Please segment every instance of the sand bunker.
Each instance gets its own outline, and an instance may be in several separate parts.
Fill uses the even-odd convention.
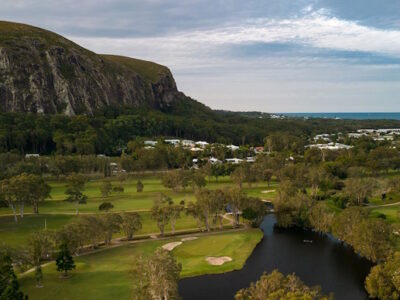
[[[163,249],[169,251],[171,251],[176,247],[182,244],[182,242],[172,242],[167,244],[166,244],[162,246]]]
[[[182,238],[181,241],[183,242],[190,241],[198,239],[198,237],[192,236],[194,237],[190,237]]]
[[[227,256],[222,256],[224,257],[207,257],[206,260],[210,265],[214,265],[219,266],[224,264],[224,263],[232,261],[232,258]]]
[[[276,191],[275,189],[271,190],[265,190],[260,193],[266,194],[269,193],[272,193]]]

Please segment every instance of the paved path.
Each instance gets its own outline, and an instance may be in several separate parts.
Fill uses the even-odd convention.
[[[365,207],[372,208],[376,208],[387,207],[400,205],[400,202],[396,202],[394,203],[379,205],[368,205]]]

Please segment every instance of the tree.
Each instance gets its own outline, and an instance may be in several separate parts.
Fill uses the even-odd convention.
[[[311,198],[316,199],[321,186],[324,182],[330,180],[326,177],[328,176],[326,171],[322,168],[318,167],[313,167],[308,170],[307,176],[308,182],[311,188]]]
[[[141,180],[138,180],[137,185],[136,183],[137,192],[139,193],[143,192],[144,186]]]
[[[386,262],[377,265],[372,268],[369,274],[366,279],[365,284],[366,290],[368,291],[370,298],[376,298],[388,300],[394,300],[400,298],[400,276],[399,272],[400,268],[400,252],[397,252],[392,255],[389,258]]]
[[[33,210],[35,214],[39,214],[39,203],[50,197],[51,187],[44,182],[43,178],[37,175],[31,174],[22,173],[22,174],[15,176],[8,180],[3,180],[0,185],[1,190],[4,199],[12,210],[13,210],[14,218],[17,222],[16,213],[16,205],[19,204],[20,208],[20,215],[22,219],[24,215],[24,208],[25,204],[30,204],[33,206]]]
[[[210,191],[206,189],[200,189],[202,190],[198,190],[195,194],[197,201],[196,206],[192,207],[198,209],[198,214],[200,217],[204,222],[205,227],[207,231],[210,231],[210,224],[209,219],[212,212],[212,200],[211,191]]]
[[[151,213],[152,217],[157,223],[157,225],[160,231],[160,235],[163,236],[164,234],[165,228],[168,223],[169,223],[171,215],[170,205],[174,204],[173,203],[172,200],[168,197],[162,194],[161,194],[159,198],[154,200],[154,202]]]
[[[169,205],[170,215],[171,231],[173,235],[175,232],[175,225],[178,218],[179,220],[181,212],[184,210],[184,201],[183,201],[179,204],[171,204]]]
[[[241,189],[235,187],[235,188],[228,189],[226,193],[227,197],[226,199],[229,209],[232,214],[233,220],[233,226],[234,228],[238,227],[240,219],[239,220],[241,210],[245,208],[245,206],[247,199],[245,195]]]
[[[177,170],[173,171],[171,171],[165,174],[162,178],[162,182],[164,186],[171,189],[176,192],[177,191],[180,184],[180,180],[181,180],[179,171]]]
[[[130,213],[124,212],[122,215],[122,228],[128,240],[132,240],[135,232],[136,232],[142,228],[142,225],[140,215],[137,213]]]
[[[63,272],[63,277],[66,278],[68,277],[68,271],[75,269],[75,266],[74,261],[66,244],[61,244],[60,246],[60,250],[57,256],[56,261],[57,271],[62,272]]]
[[[193,189],[197,188],[201,188],[205,187],[207,183],[205,178],[202,172],[198,171],[196,171],[191,174],[191,178]]]
[[[278,192],[278,196],[274,202],[274,208],[277,219],[277,225],[284,228],[295,227],[293,226],[302,227],[308,227],[308,216],[309,210],[312,205],[312,200],[305,194],[301,192],[297,191],[292,187],[285,184],[282,184]]]
[[[86,204],[87,196],[82,193],[85,187],[85,184],[87,180],[83,175],[79,174],[72,174],[67,177],[67,187],[65,193],[68,196],[66,200],[67,201],[75,203],[76,207],[76,214],[79,214],[79,205],[82,204]]]
[[[223,227],[223,216],[226,212],[227,198],[227,196],[225,192],[221,190],[214,190],[216,191],[211,191],[211,211],[213,215],[213,221],[214,227],[217,222],[219,223],[219,228],[222,229]]]
[[[106,245],[112,244],[111,243],[112,239],[112,235],[115,233],[119,233],[121,229],[121,226],[123,221],[122,217],[118,214],[112,213],[108,213],[110,214],[105,214],[101,216],[102,222],[102,228],[104,235],[104,241]]]
[[[260,200],[260,199],[252,197],[248,197],[247,200],[246,206],[243,210],[242,217],[250,222],[251,226],[254,227],[258,227],[260,226],[266,212],[266,207],[265,203]]]
[[[247,177],[247,171],[244,165],[239,165],[231,174],[231,179],[234,183],[238,185],[241,190],[242,186],[243,182],[245,182]]]
[[[101,211],[105,211],[107,212],[113,208],[114,208],[114,205],[110,202],[104,202],[99,205],[99,210]]]
[[[109,197],[110,194],[112,190],[112,185],[110,181],[103,181],[100,187],[102,197],[104,198]]]
[[[275,270],[268,274],[264,273],[256,283],[252,283],[250,287],[245,289],[241,289],[235,296],[235,300],[264,300],[287,299],[303,299],[326,300],[333,299],[333,295],[327,296],[321,293],[321,287],[308,287],[294,274],[287,275],[286,278],[280,271]]]
[[[54,236],[53,232],[47,231],[45,230],[43,231],[34,232],[30,237],[28,241],[28,251],[30,259],[32,263],[35,268],[35,277],[37,282],[37,286],[40,287],[42,286],[42,277],[43,279],[41,265],[42,261],[51,259],[52,254],[54,249]]]
[[[191,216],[197,221],[197,225],[199,229],[200,230],[201,230],[202,212],[200,206],[199,206],[197,201],[195,202],[190,201],[187,205],[186,211],[186,215],[190,215]]]
[[[344,210],[339,214],[334,217],[332,224],[332,233],[334,236],[352,246],[356,252],[374,262],[385,260],[391,250],[390,227],[384,220],[380,219],[368,218],[368,212],[359,207],[351,207]]]
[[[374,180],[367,178],[348,178],[345,183],[345,187],[343,191],[344,195],[349,198],[351,204],[360,206],[368,199],[366,198],[370,196],[374,190],[376,184]]]
[[[329,233],[331,229],[332,219],[333,221],[334,214],[330,213],[325,204],[323,203],[317,203],[312,206],[308,217],[309,222],[311,227],[317,231],[323,233]]]
[[[15,222],[19,222],[18,221],[16,210],[17,200],[11,188],[10,183],[8,179],[7,179],[0,181],[0,191],[2,198],[2,199],[11,209],[13,213]]]
[[[176,262],[171,252],[166,251],[159,247],[151,256],[147,257],[140,256],[135,259],[133,272],[134,278],[134,282],[132,298],[134,300],[142,300],[147,299],[160,300],[179,299],[178,288],[179,275],[182,269],[181,265]]]
[[[19,289],[19,284],[16,276],[14,272],[11,259],[9,255],[3,254],[0,258],[0,299],[9,300],[7,299],[18,300],[26,300],[29,298],[23,294]]]

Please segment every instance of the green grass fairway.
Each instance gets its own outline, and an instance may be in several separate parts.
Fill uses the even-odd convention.
[[[28,294],[30,300],[45,300],[94,299],[98,300],[119,299],[130,299],[131,284],[134,279],[130,276],[129,272],[132,267],[134,256],[141,253],[146,254],[153,252],[156,248],[177,239],[159,241],[151,241],[123,246],[76,258],[77,268],[69,279],[60,279],[54,263],[43,268],[44,278],[44,288],[36,288],[33,273],[26,274],[20,278],[22,290]],[[207,236],[202,236],[197,240],[185,242],[173,251],[175,257],[183,265],[182,276],[194,276],[200,274],[225,272],[241,268],[246,260],[262,237],[261,230],[252,229],[247,231],[231,232]],[[210,255],[219,256],[232,256],[233,261],[221,266],[210,266],[204,261],[205,257]]]
[[[184,191],[174,192],[164,187],[161,182],[160,178],[154,177],[146,177],[141,180],[144,184],[144,190],[141,194],[136,192],[136,179],[129,179],[124,182],[124,192],[119,194],[113,193],[104,200],[100,195],[100,187],[102,179],[91,180],[87,184],[84,192],[88,197],[87,204],[83,204],[79,206],[79,210],[80,214],[99,213],[98,206],[104,201],[112,202],[114,206],[112,212],[133,211],[139,211],[142,217],[143,229],[137,234],[146,234],[158,232],[156,224],[150,217],[149,211],[153,205],[153,200],[159,197],[161,192],[169,196],[176,202],[183,200],[186,202],[195,201],[195,196],[190,186]],[[65,182],[57,181],[51,181],[51,198],[40,205],[39,209],[40,215],[31,215],[32,210],[29,206],[25,208],[26,215],[22,221],[19,217],[19,222],[15,223],[11,214],[11,209],[4,207],[0,208],[0,242],[13,246],[24,245],[32,231],[43,229],[47,219],[47,228],[55,230],[72,221],[77,217],[75,214],[75,204],[64,201],[66,197],[65,193]],[[275,192],[269,193],[265,193],[266,190],[273,190],[277,188],[277,184],[259,183],[250,187],[247,184],[243,186],[245,192],[250,196],[259,197],[263,199],[270,199],[275,197]],[[194,228],[198,227],[194,219],[183,214],[181,218],[177,221],[176,230],[181,230]],[[217,183],[214,178],[210,179],[207,185],[209,189],[225,188],[233,185],[229,177],[220,177]],[[114,186],[120,183],[116,181],[111,181]],[[167,226],[166,231],[170,231],[170,226]],[[117,234],[115,237],[121,236]]]
[[[23,220],[19,220],[16,224],[12,216],[0,217],[0,243],[4,243],[10,246],[22,246],[27,243],[28,238],[32,232],[44,229],[46,220],[48,230],[55,230],[59,229],[64,225],[80,217],[75,215],[53,215],[41,214],[39,215],[26,215]],[[159,231],[155,222],[151,217],[150,212],[141,212],[142,228],[137,234],[143,234],[158,233]],[[176,230],[193,229],[197,228],[197,222],[190,216],[182,214],[180,219],[177,220],[176,225]],[[166,228],[166,232],[170,232],[171,228],[170,223]],[[114,237],[118,237],[124,235],[121,233],[119,234],[115,234]]]
[[[136,191],[136,179],[130,179],[124,182],[124,192],[120,193],[112,193],[108,198],[101,198],[100,187],[103,179],[92,180],[87,183],[83,193],[88,196],[87,204],[83,204],[79,206],[80,213],[99,213],[98,208],[101,203],[105,201],[113,203],[115,212],[128,211],[150,210],[153,204],[154,199],[158,198],[160,193],[164,193],[173,199],[177,203],[184,199],[187,202],[196,200],[193,191],[189,186],[185,191],[174,192],[168,189],[163,186],[160,179],[155,177],[143,178],[144,190],[141,194]],[[51,189],[51,198],[42,203],[39,208],[39,212],[45,214],[75,214],[75,204],[64,201],[66,197],[65,192],[65,188],[66,182],[55,181],[49,182]],[[261,193],[263,191],[277,188],[275,183],[268,187],[267,183],[260,183],[251,187],[244,185],[244,191],[249,195],[266,199],[275,197],[275,193]],[[223,177],[217,182],[210,180],[206,187],[210,189],[214,189],[234,186],[228,177]],[[7,207],[0,207],[0,215],[9,215],[13,212]],[[25,213],[32,213],[32,208],[28,205],[25,209]],[[117,181],[112,181],[112,185],[115,186],[120,183]]]
[[[371,215],[374,216],[378,216],[379,214],[383,214],[385,215],[387,220],[392,223],[399,222],[400,222],[399,215],[398,215],[400,211],[400,204],[397,205],[389,206],[371,209]]]
[[[221,273],[242,268],[247,258],[251,253],[256,245],[261,239],[263,235],[260,230],[253,230],[239,233],[227,233],[216,236],[211,236],[201,237],[200,239],[186,242],[174,249],[174,254],[177,259],[182,265],[183,269],[180,277],[187,277],[205,274],[210,274]],[[221,266],[215,266],[208,264],[204,259],[208,256],[228,256],[234,259],[230,262],[225,263]]]

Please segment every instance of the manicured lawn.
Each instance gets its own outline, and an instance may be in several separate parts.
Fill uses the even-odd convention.
[[[247,258],[252,252],[254,248],[261,239],[263,234],[260,230],[255,229],[249,231],[238,233],[227,233],[216,236],[206,236],[194,241],[186,242],[174,249],[174,254],[177,259],[182,265],[183,269],[181,275],[183,277],[188,277],[203,274],[210,274],[221,273],[242,268]],[[227,256],[232,258],[233,260],[224,264],[221,266],[215,266],[208,264],[204,259],[208,256]]]
[[[26,244],[27,240],[32,232],[44,229],[45,227],[45,222],[47,222],[47,228],[51,230],[55,230],[60,228],[64,225],[73,220],[76,217],[72,215],[26,215],[22,220],[20,219],[16,224],[12,216],[0,217],[0,242],[12,246],[21,246]]]
[[[371,215],[373,216],[377,216],[380,214],[384,214],[389,222],[395,223],[396,222],[400,222],[399,215],[398,217],[398,213],[400,210],[400,204],[396,205],[377,208],[371,209]]]
[[[130,179],[124,182],[124,192],[120,193],[113,193],[105,199],[101,197],[100,187],[102,180],[94,180],[87,182],[84,194],[88,196],[87,204],[79,205],[79,211],[83,213],[97,213],[99,205],[105,201],[113,203],[115,212],[148,210],[152,207],[154,199],[158,198],[162,192],[170,197],[177,203],[183,200],[186,202],[195,201],[193,190],[189,187],[184,191],[174,192],[168,189],[163,186],[160,179],[155,177],[143,178],[144,190],[141,194],[136,191],[136,179]],[[65,192],[65,182],[48,182],[51,186],[51,198],[40,205],[39,209],[40,213],[47,214],[71,214],[75,213],[75,204],[64,201],[66,197]],[[275,184],[268,187],[267,183],[260,183],[251,187],[244,185],[244,190],[248,195],[265,199],[269,199],[274,197],[276,193],[262,193],[262,191],[276,189]],[[232,186],[233,184],[228,177],[222,177],[217,183],[212,178],[206,187],[210,189],[222,188]],[[5,206],[0,209],[0,215],[8,215],[13,212]],[[25,213],[31,213],[32,209],[29,206],[25,208]],[[115,186],[120,183],[117,181],[112,181],[112,185]]]
[[[28,294],[30,299],[50,300],[77,299],[130,299],[131,287],[134,278],[129,275],[135,256],[141,253],[145,255],[151,253],[158,247],[169,242],[178,240],[178,238],[160,241],[147,241],[142,243],[123,246],[76,258],[77,268],[69,279],[61,279],[53,263],[43,268],[44,278],[44,288],[36,288],[33,273],[23,275],[20,279],[22,290]],[[182,276],[191,276],[208,273],[219,273],[241,268],[245,261],[262,237],[261,231],[257,230],[247,230],[249,231],[231,232],[207,236],[200,236],[198,240],[184,242],[173,251],[174,255],[178,261],[182,263]],[[204,259],[208,256],[231,256],[233,261],[221,266],[209,266]]]
[[[21,246],[27,243],[29,237],[32,232],[44,229],[46,220],[48,230],[55,230],[59,229],[64,225],[80,217],[75,215],[50,215],[42,214],[38,215],[26,215],[23,220],[19,220],[16,224],[12,216],[0,217],[0,242],[12,246]],[[144,234],[157,233],[158,229],[155,221],[151,217],[149,212],[140,212],[143,227],[137,234]],[[176,225],[176,230],[188,229],[197,227],[197,222],[190,216],[182,214],[180,219],[177,220]],[[166,232],[171,232],[171,227],[169,224],[166,228]],[[124,234],[120,233],[121,234],[115,234],[114,237],[122,236]]]

